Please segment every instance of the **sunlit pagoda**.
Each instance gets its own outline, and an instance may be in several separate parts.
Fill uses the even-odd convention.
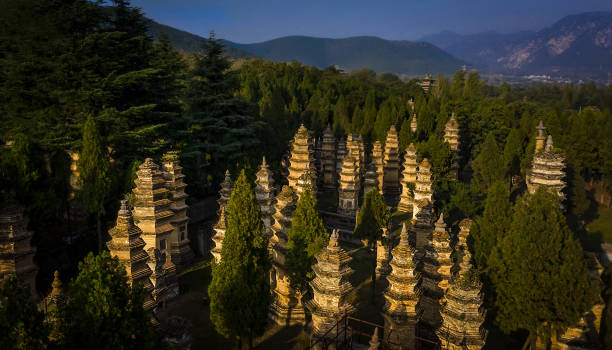
[[[449,121],[445,124],[445,128],[444,141],[448,143],[451,149],[454,153],[454,158],[452,166],[452,170],[455,178],[458,178],[460,147],[459,124],[455,117],[455,113],[453,112]]]
[[[388,132],[385,145],[384,162],[384,180],[383,187],[385,196],[391,198],[400,193],[399,180],[399,170],[400,166],[399,161],[399,152],[398,135],[395,126],[392,124]]]
[[[417,131],[418,124],[417,115],[418,114],[414,113],[411,119],[410,124],[410,128],[412,133],[416,133]]]
[[[548,188],[558,195],[561,202],[566,198],[563,192],[566,186],[565,177],[565,158],[554,149],[552,137],[550,134],[543,149],[536,152],[533,157],[532,167],[527,173],[527,177],[526,182],[529,193],[535,193],[538,187],[542,186]],[[539,128],[538,132],[543,131]]]
[[[417,172],[417,153],[416,148],[412,142],[406,149],[406,152],[404,158],[404,169],[402,173],[402,181],[401,179],[402,190],[398,206],[398,210],[404,212],[412,212],[414,203],[414,195],[413,190],[416,186]]]
[[[289,186],[293,188],[299,195],[308,185],[315,191],[316,183],[316,171],[314,163],[314,147],[310,131],[301,125],[294,136],[291,153],[290,162],[288,181]]]
[[[221,208],[226,206],[231,196],[231,194],[233,190],[233,186],[231,176],[229,170],[226,170],[225,174],[224,179],[221,184],[221,187],[219,193],[219,198],[217,201],[219,208],[220,212]]]
[[[359,177],[357,165],[357,157],[350,151],[344,159],[342,170],[340,177],[339,196],[338,213],[349,216],[356,216],[356,212],[358,208],[359,190]]]
[[[36,275],[39,269],[35,264],[33,259],[37,249],[31,246],[31,240],[33,236],[33,232],[27,230],[28,221],[23,212],[23,208],[15,202],[11,201],[3,204],[0,214],[0,281],[12,274],[16,275],[18,279],[29,287],[32,297],[36,299]]]
[[[211,254],[212,254],[217,264],[221,261],[221,254],[223,242],[225,235],[227,222],[225,206],[222,205],[218,220],[214,226],[213,225],[214,234],[212,238],[213,246],[211,250]]]
[[[273,265],[273,273],[271,285],[273,297],[270,307],[269,318],[279,325],[285,325],[304,324],[306,319],[304,307],[301,301],[302,295],[291,287],[289,277],[286,271],[285,264],[285,256],[287,249],[287,234],[292,222],[292,216],[297,204],[297,196],[293,190],[288,186],[284,186],[281,192],[277,197],[275,207],[273,228],[272,226],[273,235],[270,240],[270,248]]]
[[[314,338],[320,338],[329,330],[333,327],[337,320],[346,314],[352,314],[356,309],[348,302],[347,298],[353,287],[349,281],[349,278],[353,271],[349,266],[352,259],[339,244],[338,239],[338,231],[334,230],[330,238],[328,246],[325,248],[316,256],[317,262],[313,267],[315,277],[310,283],[313,293],[313,298],[309,301],[307,305],[312,315],[312,332]],[[330,334],[330,336],[335,336],[335,334]]]
[[[488,333],[483,325],[484,323],[486,311],[483,305],[483,300],[482,285],[477,274],[473,269],[471,262],[471,254],[466,248],[460,263],[460,269],[458,275],[453,278],[445,295],[445,300],[441,312],[443,321],[436,333],[443,349],[456,350],[468,349],[473,350],[481,349],[485,344]]]
[[[144,251],[145,243],[141,237],[142,232],[134,223],[132,215],[127,200],[122,200],[120,208],[118,212],[115,226],[108,231],[111,240],[106,243],[111,255],[117,257],[120,263],[125,267],[130,285],[135,285],[140,284],[145,289],[146,293],[144,304],[145,309],[149,310],[155,306],[150,294],[153,288],[150,278],[152,272],[147,263],[149,259],[149,255]]]
[[[392,236],[390,238],[386,228],[382,227],[382,238],[379,240],[377,240],[376,260],[376,264],[375,273],[377,279],[383,278],[388,275],[391,270],[390,263],[391,258]]]
[[[416,181],[414,192],[414,203],[418,203],[425,199],[431,202],[433,197],[432,184],[432,180],[431,167],[429,162],[427,158],[424,158],[419,164],[417,172]],[[413,217],[415,217],[418,212],[419,208],[418,206],[413,206]]]
[[[344,159],[347,153],[347,142],[346,138],[342,137],[344,138],[339,139],[337,143],[336,160],[336,179],[339,179],[340,177],[342,166]]]
[[[418,304],[421,292],[420,281],[420,274],[416,271],[417,267],[414,254],[414,250],[410,245],[408,241],[408,232],[404,223],[400,236],[400,243],[392,250],[391,270],[390,274],[386,277],[389,285],[384,294],[385,302],[383,309],[384,326],[386,330],[392,330],[390,342],[401,344],[401,348],[412,349],[416,346],[416,327],[421,317],[422,311]]]
[[[273,222],[272,214],[274,213],[274,209],[273,205],[274,201],[275,191],[273,174],[268,165],[264,156],[260,168],[260,169],[256,174],[256,181],[255,196],[261,210],[261,217],[265,228],[265,232],[268,238],[273,234],[271,229]]]
[[[171,235],[169,243],[170,254],[174,264],[185,264],[192,260],[195,256],[190,246],[190,241],[188,237],[188,226],[189,218],[187,215],[188,207],[186,204],[187,195],[185,192],[186,185],[184,181],[185,176],[182,172],[182,167],[179,162],[179,156],[177,151],[166,152],[162,159],[163,172],[167,187],[169,191],[170,198],[172,202],[170,208],[174,214],[171,220],[174,229]]]

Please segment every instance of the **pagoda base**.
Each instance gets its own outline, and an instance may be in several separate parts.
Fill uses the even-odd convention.
[[[269,309],[268,318],[280,326],[306,325],[306,316],[304,307],[301,303],[297,302],[293,302],[293,305],[289,305],[288,303],[283,303],[280,299],[278,295],[275,295]]]
[[[172,262],[176,265],[185,265],[191,262],[195,256],[195,255],[189,244],[189,240],[185,240],[177,245],[173,245],[171,249],[170,254]]]
[[[384,330],[385,332],[384,339],[388,339],[390,349],[415,349],[416,343],[416,320],[412,321],[408,320],[400,322],[396,320],[392,317],[384,313],[383,312],[384,324]]]

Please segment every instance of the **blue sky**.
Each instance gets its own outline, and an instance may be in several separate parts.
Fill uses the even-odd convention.
[[[159,22],[206,37],[213,28],[218,37],[242,43],[258,42],[289,35],[302,35],[337,38],[361,35],[372,35],[395,40],[415,40],[424,35],[445,30],[466,34],[490,30],[509,32],[520,30],[538,30],[550,25],[565,15],[589,11],[612,10],[612,0],[419,0],[390,1],[386,0],[314,0],[304,1],[282,0],[224,0],[220,1],[196,0],[132,0],[132,5],[142,8],[147,16]]]

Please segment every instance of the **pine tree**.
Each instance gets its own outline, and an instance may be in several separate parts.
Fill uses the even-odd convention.
[[[48,336],[50,331],[44,321],[44,315],[38,310],[36,305],[31,300],[31,294],[28,288],[20,283],[15,275],[10,275],[0,282],[0,335],[0,348],[5,349],[46,349],[49,342]]]
[[[350,119],[348,109],[345,100],[344,95],[340,95],[334,107],[333,129],[335,133],[339,135],[344,134],[348,131],[350,131],[351,120]]]
[[[382,196],[375,187],[367,193],[364,199],[363,204],[359,211],[357,222],[354,232],[355,237],[361,239],[367,239],[372,244],[382,237],[382,229],[388,226],[389,220],[389,210]]]
[[[399,134],[399,142],[400,152],[404,152],[408,145],[413,142],[413,136],[412,132],[410,128],[410,123],[408,119],[404,119],[401,125],[401,126]]]
[[[82,150],[78,161],[79,179],[80,184],[79,197],[87,213],[96,217],[96,225],[98,241],[98,251],[102,250],[103,239],[102,235],[101,218],[105,211],[105,200],[108,196],[111,182],[110,177],[110,163],[108,157],[95,121],[93,116],[89,115],[83,129],[83,141]]]
[[[269,271],[271,267],[271,263],[267,248],[268,241],[264,234],[264,228],[260,216],[260,208],[256,201],[252,188],[248,181],[244,169],[234,184],[234,189],[226,208],[227,218],[227,226],[221,254],[222,258],[220,264],[213,267],[211,284],[208,289],[208,294],[210,298],[210,318],[217,331],[227,338],[242,340],[247,337],[251,348],[253,337],[262,333],[265,327],[270,300]]]
[[[503,155],[505,165],[507,169],[507,175],[510,177],[520,174],[520,162],[524,153],[524,149],[525,137],[523,133],[520,129],[512,129],[507,137]]]
[[[96,256],[90,253],[79,265],[79,274],[69,287],[68,292],[67,304],[59,310],[60,320],[59,324],[60,342],[61,348],[72,349],[92,348],[101,349],[155,349],[154,336],[149,314],[143,309],[144,291],[140,286],[130,287],[125,269],[116,257],[112,257],[105,251]]]
[[[471,165],[474,171],[473,180],[472,179],[474,186],[482,192],[486,192],[490,185],[494,182],[504,178],[506,171],[503,157],[495,139],[493,132],[492,132],[487,135],[480,152]]]
[[[488,259],[497,245],[498,241],[504,238],[510,225],[510,215],[512,208],[508,183],[504,181],[496,181],[489,187],[485,204],[483,215],[477,218],[471,230],[471,235],[473,239],[474,257],[477,267],[482,271],[486,270]]]
[[[534,195],[527,195],[519,200],[514,208],[508,232],[498,243],[489,261],[489,276],[495,288],[496,322],[505,333],[521,329],[529,331],[529,340],[534,344],[537,336],[548,344],[555,333],[563,332],[567,327],[575,324],[586,310],[591,308],[597,297],[598,288],[589,276],[586,268],[581,245],[573,236],[559,207],[557,196],[544,188],[539,188]]]
[[[363,115],[362,111],[359,106],[360,105],[357,105],[354,110],[353,112],[351,124],[351,132],[355,133],[359,133],[363,125]]]
[[[385,141],[389,128],[390,128],[392,116],[391,104],[389,100],[382,103],[378,111],[374,125],[373,132],[373,139],[383,142]]]
[[[302,291],[306,291],[308,287],[308,283],[314,276],[312,270],[312,266],[316,262],[315,256],[321,249],[325,247],[329,239],[329,235],[320,216],[316,207],[316,199],[311,189],[307,189],[300,196],[295,210],[293,214],[292,224],[288,232],[286,262],[287,271],[289,275],[291,284],[295,288]]]
[[[361,128],[360,133],[366,140],[370,140],[371,136],[377,116],[376,94],[374,89],[371,89],[368,93],[363,110],[363,123]]]

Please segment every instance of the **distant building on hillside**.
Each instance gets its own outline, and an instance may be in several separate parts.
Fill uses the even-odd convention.
[[[435,81],[430,74],[428,74],[424,76],[424,77],[421,81],[420,85],[426,93],[427,92],[428,92],[433,85]]]
[[[333,68],[336,69],[339,73],[344,74],[348,73],[347,72],[345,68],[339,65],[335,64],[334,63]]]

